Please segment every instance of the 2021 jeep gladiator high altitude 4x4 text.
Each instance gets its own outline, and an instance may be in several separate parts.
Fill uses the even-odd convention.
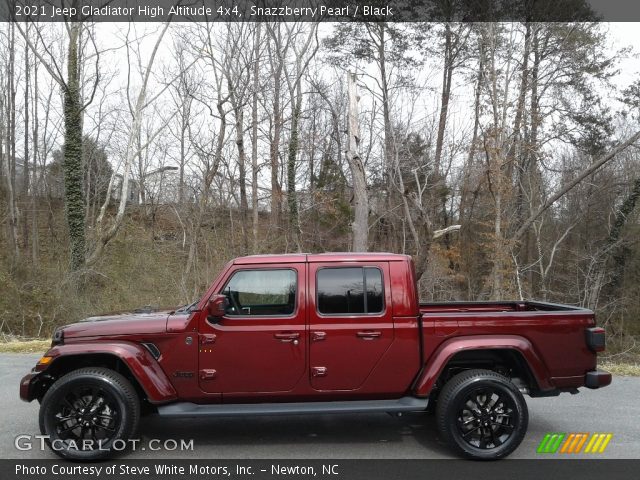
[[[79,461],[109,456],[113,444],[134,436],[142,410],[169,417],[423,411],[434,406],[440,435],[460,454],[477,459],[501,459],[516,449],[525,435],[529,415],[523,395],[546,396],[609,385],[611,374],[597,370],[597,352],[605,349],[605,330],[596,326],[592,311],[568,306],[525,301],[424,304],[418,302],[413,262],[409,256],[383,253],[271,255],[243,257],[230,262],[198,302],[173,311],[146,311],[90,318],[55,330],[51,348],[21,382],[20,395],[24,401],[40,401],[39,425],[58,455]]]

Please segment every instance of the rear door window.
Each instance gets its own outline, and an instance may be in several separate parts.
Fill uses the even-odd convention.
[[[316,283],[317,297],[317,308],[319,313],[329,315],[362,315],[380,313],[384,310],[384,295],[381,269],[373,267],[342,267],[338,268],[323,268],[318,270]]]

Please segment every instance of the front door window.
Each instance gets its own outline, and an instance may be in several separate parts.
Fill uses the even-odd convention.
[[[235,272],[222,292],[229,298],[229,307],[226,315],[233,316],[255,316],[292,315],[295,310],[295,303],[297,287],[297,276],[294,270],[285,269],[279,270],[242,270]]]

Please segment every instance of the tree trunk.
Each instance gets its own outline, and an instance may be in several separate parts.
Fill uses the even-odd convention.
[[[464,172],[459,211],[459,216],[461,223],[466,224],[469,205],[470,176],[472,172],[474,164],[474,158],[476,153],[479,134],[480,122],[481,96],[484,80],[484,49],[481,37],[478,42],[480,42],[478,56],[478,68],[476,80],[474,107],[474,123],[472,136],[466,161],[464,167]],[[466,228],[464,232],[470,232]]]
[[[252,197],[252,231],[253,241],[252,250],[254,254],[258,252],[259,248],[258,233],[259,222],[258,185],[258,175],[259,171],[258,162],[258,96],[259,85],[260,59],[261,23],[256,23],[256,34],[254,48],[254,54],[252,100]]]
[[[354,207],[354,219],[352,225],[352,231],[353,235],[352,246],[354,252],[366,252],[368,248],[368,195],[366,187],[366,179],[364,165],[360,156],[359,151],[360,135],[358,117],[358,101],[356,83],[356,75],[348,72],[348,97],[349,101],[348,114],[348,127],[347,158],[352,176]]]
[[[434,174],[439,177],[440,171],[444,138],[446,127],[453,71],[454,69],[452,55],[452,37],[451,26],[449,22],[445,22],[445,46],[443,70],[443,75],[441,97],[441,101],[437,134],[434,159]]]
[[[493,262],[492,277],[492,300],[501,300],[504,294],[503,289],[503,283],[505,247],[503,227],[503,202],[504,174],[502,166],[502,150],[501,145],[502,129],[505,125],[500,122],[499,105],[499,95],[497,83],[499,74],[496,67],[496,54],[498,38],[495,24],[492,24],[490,29],[491,53],[489,59],[489,65],[491,77],[491,86],[493,126],[489,134],[489,142],[487,155],[489,163],[488,167],[489,181],[493,186],[491,191],[494,202],[494,213],[493,246],[492,258]]]
[[[29,56],[29,49],[25,44],[24,54],[25,60],[25,76],[24,99],[24,150],[22,180],[22,199],[24,207],[22,211],[22,239],[23,249],[26,251],[29,245],[29,225],[26,205],[28,200],[30,175],[29,170],[29,120],[29,99],[30,79]],[[28,35],[28,22],[25,29]]]
[[[299,138],[299,120],[301,111],[302,95],[300,84],[298,85],[297,92],[293,107],[292,116],[291,131],[288,148],[287,167],[287,180],[288,190],[287,194],[290,230],[295,244],[300,250],[300,233],[298,205],[296,190],[296,166]]]
[[[609,281],[605,286],[607,292],[610,296],[615,297],[616,290],[620,288],[622,281],[626,260],[629,250],[620,244],[620,238],[624,227],[629,217],[633,212],[640,197],[640,178],[637,178],[634,182],[630,192],[616,212],[614,223],[608,237],[605,249],[605,258],[602,263],[602,270],[606,267],[606,261],[609,256],[613,259],[613,263],[611,277]]]
[[[186,142],[186,136],[188,128],[188,120],[185,113],[185,107],[183,106],[182,110],[180,130],[180,150],[179,173],[178,198],[178,205],[181,206],[184,204],[184,178]]]
[[[10,253],[14,262],[19,258],[18,227],[18,210],[16,201],[15,176],[15,95],[14,80],[15,28],[14,23],[9,23],[9,60],[7,66],[7,84],[5,87],[7,92],[6,97],[6,105],[4,109],[0,109],[0,139],[4,134],[6,149],[4,155],[1,152],[2,142],[0,142],[0,162],[2,165],[6,182],[6,188],[8,212],[7,226],[8,232]],[[7,121],[6,125],[3,125],[5,118]]]
[[[65,203],[70,245],[71,265],[72,270],[78,270],[83,267],[85,260],[85,215],[83,189],[82,146],[82,108],[80,95],[79,74],[78,41],[81,25],[78,21],[70,24],[67,66],[68,76],[64,93],[65,138],[64,147],[64,159],[63,163],[65,194]]]
[[[383,116],[384,134],[384,148],[385,172],[392,168],[393,163],[392,156],[393,149],[390,113],[390,107],[389,88],[388,84],[386,59],[385,44],[385,27],[383,23],[377,26],[379,34],[378,54],[378,58],[382,89]]]
[[[384,160],[383,171],[383,178],[385,179],[387,194],[386,198],[387,210],[390,211],[393,207],[391,193],[393,190],[393,167],[394,163],[393,156],[393,135],[391,121],[389,90],[387,74],[386,54],[385,50],[386,46],[385,24],[376,25],[379,40],[378,49],[378,59],[381,83],[383,111],[384,145],[384,149],[383,156]],[[388,235],[386,238],[387,242],[386,247],[388,250],[393,251],[392,236]],[[393,222],[393,218],[387,218],[389,225]]]
[[[283,121],[282,117],[281,102],[281,89],[282,71],[284,67],[284,63],[283,54],[280,50],[280,44],[281,36],[279,30],[276,35],[275,31],[273,35],[277,40],[275,44],[276,65],[273,76],[274,87],[273,98],[273,112],[272,116],[273,128],[272,136],[270,144],[271,187],[271,211],[272,225],[278,230],[281,225],[281,214],[282,188],[279,181],[280,167],[279,154],[280,140]]]
[[[279,147],[281,131],[281,126],[282,120],[280,110],[280,87],[276,86],[274,93],[274,100],[273,121],[274,125],[273,136],[270,145],[271,186],[271,211],[272,223],[275,228],[279,229],[281,221],[280,222],[281,203],[282,191],[279,180],[279,172],[280,168],[279,157]],[[279,80],[276,81],[279,85]]]
[[[236,123],[236,144],[238,152],[239,180],[240,198],[240,209],[243,247],[246,254],[249,250],[249,246],[247,229],[248,211],[248,205],[246,187],[246,154],[244,144],[244,113],[243,106],[239,104],[239,99],[236,98],[234,108]]]
[[[522,59],[521,78],[518,98],[514,121],[512,137],[508,158],[507,173],[507,177],[511,179],[514,165],[519,159],[520,155],[523,155],[523,151],[521,139],[521,128],[524,115],[526,98],[529,82],[529,59],[531,48],[531,22],[525,22],[524,50]],[[520,202],[523,199],[519,197]]]
[[[538,86],[538,80],[541,61],[538,30],[534,30],[533,35],[533,46],[534,60],[531,72],[530,127],[528,140],[519,171],[520,178],[518,182],[519,200],[517,220],[518,224],[524,220],[524,205],[527,204],[530,211],[536,208],[540,202],[538,194],[541,187],[538,169],[538,132],[540,124],[539,112],[540,113]],[[524,265],[529,265],[534,257],[536,248],[531,233],[526,233],[521,251],[521,260]],[[533,291],[536,290],[533,269],[529,269],[529,282]],[[524,187],[528,187],[528,191],[524,191]],[[528,195],[528,202],[524,201]]]
[[[33,82],[33,100],[32,105],[33,113],[32,152],[33,159],[32,162],[32,193],[31,198],[32,220],[31,242],[32,244],[32,261],[35,266],[38,262],[39,252],[38,222],[37,213],[37,195],[39,188],[39,180],[37,174],[37,167],[39,143],[38,134],[39,136],[38,107],[39,88],[38,81],[38,66],[37,59],[34,59]]]

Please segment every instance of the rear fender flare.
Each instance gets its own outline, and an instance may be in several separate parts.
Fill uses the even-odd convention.
[[[549,382],[549,375],[546,367],[529,340],[523,337],[514,335],[479,335],[477,336],[467,336],[455,337],[442,343],[426,362],[421,372],[415,381],[413,389],[417,396],[428,396],[450,360],[457,354],[464,351],[493,349],[494,350],[514,350],[520,353],[526,362],[540,389],[546,391],[554,388]]]
[[[55,346],[47,352],[46,356],[54,357],[47,370],[53,368],[60,359],[71,357],[79,357],[98,354],[115,356],[126,365],[145,393],[149,402],[156,404],[169,402],[177,399],[177,392],[158,363],[146,349],[140,345],[127,342],[96,343],[86,342]]]

